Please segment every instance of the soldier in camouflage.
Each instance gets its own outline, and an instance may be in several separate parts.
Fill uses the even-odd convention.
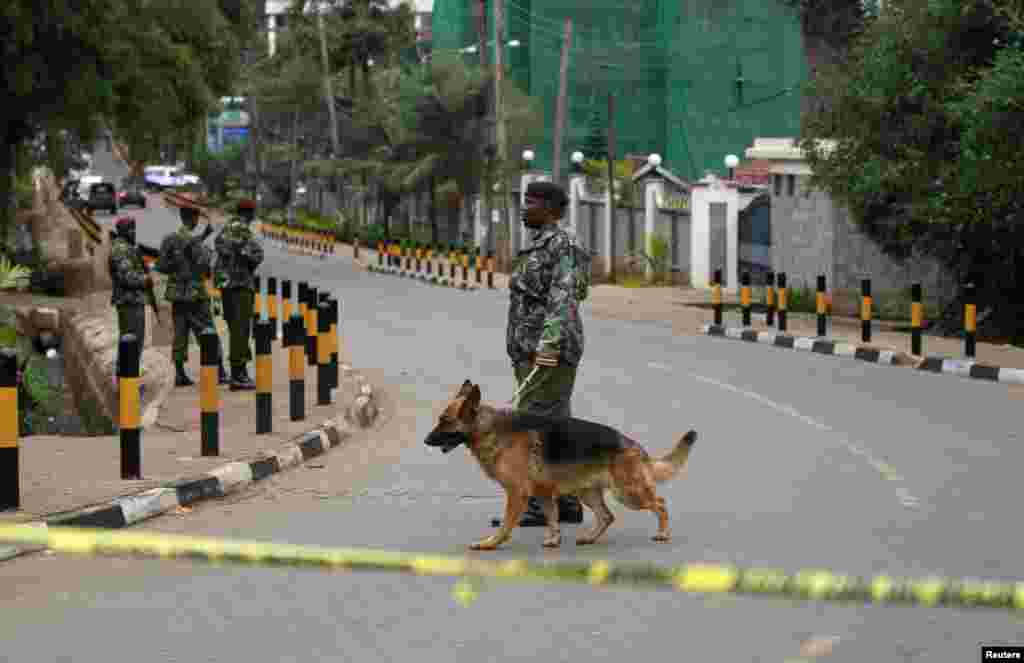
[[[519,252],[510,279],[510,300],[507,330],[507,353],[512,361],[517,385],[521,384],[536,370],[520,392],[517,409],[533,414],[571,417],[570,403],[578,365],[583,354],[584,338],[578,298],[578,276],[570,237],[558,224],[569,202],[562,187],[549,182],[533,182],[527,188],[522,220],[529,234],[530,246]],[[576,496],[565,496],[559,499],[559,521],[582,523],[582,508]],[[546,522],[539,500],[531,498],[520,526],[544,526]]]
[[[198,224],[200,209],[191,203],[186,201],[178,210],[182,224],[177,231],[164,238],[156,265],[158,271],[168,276],[165,298],[171,303],[174,324],[173,357],[176,369],[175,385],[179,387],[190,386],[195,384],[184,369],[188,359],[189,334],[194,335],[198,344],[200,335],[208,329],[215,329],[212,314],[210,298],[205,280],[211,273],[211,253],[201,242],[211,233],[210,225],[200,237],[193,234]],[[228,379],[222,363],[219,369],[219,383],[226,384]]]
[[[264,253],[250,226],[255,216],[255,202],[251,200],[241,200],[238,206],[238,216],[230,220],[216,240],[217,261],[216,278],[217,286],[221,289],[224,312],[230,335],[231,390],[254,390],[255,386],[247,371],[247,364],[252,358],[250,344],[255,292],[255,271],[263,261]]]
[[[113,286],[112,303],[117,312],[119,337],[128,334],[134,334],[140,342],[140,349],[144,346],[145,333],[145,290],[152,287],[152,279],[146,272],[136,246],[136,223],[133,217],[122,217],[115,222],[115,238],[112,243],[109,261],[109,271]]]

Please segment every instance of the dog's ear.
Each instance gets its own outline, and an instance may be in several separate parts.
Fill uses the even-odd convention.
[[[464,381],[457,394],[457,397],[465,396],[469,394],[473,386],[469,379]]]
[[[469,421],[475,417],[481,400],[481,393],[479,387],[474,385],[465,398],[460,408],[459,417],[465,421]]]

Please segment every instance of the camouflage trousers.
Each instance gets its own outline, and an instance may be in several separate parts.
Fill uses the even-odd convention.
[[[577,370],[576,366],[560,366],[556,367],[540,367],[520,393],[516,410],[538,415],[571,417],[571,401]],[[514,366],[517,389],[533,370],[534,366],[530,364],[520,364]]]
[[[245,288],[228,288],[222,290],[222,300],[225,320],[229,330],[230,363],[232,367],[243,366],[253,359],[250,343],[252,335],[255,293],[253,289]]]
[[[118,322],[118,333],[119,337],[129,334],[134,334],[139,341],[141,352],[145,344],[145,338],[146,318],[144,305],[140,304],[136,305],[133,304],[129,305],[120,305],[116,307]]]
[[[188,361],[189,334],[194,335],[198,345],[202,333],[208,329],[214,329],[214,323],[211,313],[210,302],[206,300],[190,302],[172,302],[172,314],[174,326],[174,336],[172,346],[174,363],[183,364]]]

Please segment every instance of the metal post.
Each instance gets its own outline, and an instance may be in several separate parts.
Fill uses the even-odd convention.
[[[318,397],[317,406],[331,405],[331,375],[329,333],[330,305],[323,301],[317,308],[317,334],[316,338],[317,344],[318,388]]]
[[[219,456],[219,412],[218,371],[221,364],[220,349],[221,348],[217,332],[209,327],[200,336],[200,374],[199,378],[200,398],[201,456]]]
[[[19,429],[18,394],[18,372],[17,355],[13,348],[0,348],[0,467],[4,468],[0,481],[0,510],[20,508]]]
[[[125,334],[119,341],[117,361],[119,382],[119,429],[121,452],[121,480],[141,480],[141,426],[140,403],[140,361],[141,349],[139,340],[134,334]]]

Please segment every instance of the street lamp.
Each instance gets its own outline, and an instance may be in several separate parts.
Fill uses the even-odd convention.
[[[522,154],[522,158],[525,162],[525,169],[529,170],[531,166],[531,163],[535,157],[535,153],[530,149],[526,149]]]
[[[648,156],[648,163],[652,166],[656,168],[661,165],[662,159],[658,153],[654,153]]]
[[[584,157],[583,153],[579,151],[574,151],[571,156],[571,160],[573,164],[573,168],[574,172],[578,174],[582,172],[582,162],[584,161]]]
[[[734,178],[734,169],[739,165],[739,159],[736,155],[730,154],[724,158],[725,165],[729,171],[729,179],[731,182]]]

